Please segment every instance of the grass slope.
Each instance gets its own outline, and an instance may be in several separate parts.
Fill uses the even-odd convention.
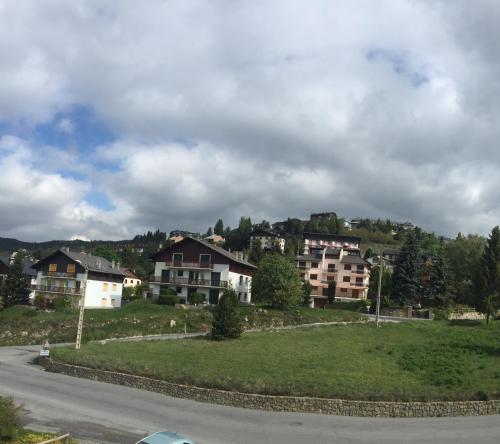
[[[500,322],[494,322],[490,326],[477,322],[468,323],[437,321],[397,324],[384,324],[377,331],[373,325],[363,324],[247,334],[239,340],[220,342],[201,340],[161,341],[138,343],[93,344],[84,346],[79,352],[66,348],[52,350],[56,359],[77,364],[201,386],[255,393],[282,395],[303,395],[352,399],[419,400],[484,399],[490,397],[500,397]]]
[[[184,322],[187,322],[187,332],[206,332],[211,328],[212,316],[210,310],[183,310],[142,301],[137,301],[126,305],[120,309],[99,309],[85,310],[84,341],[129,336],[173,333],[184,332]],[[47,339],[51,342],[73,342],[76,336],[78,312],[43,312],[30,310],[25,307],[13,307],[0,312],[0,346],[11,345],[40,344]],[[311,309],[302,307],[284,312],[253,307],[244,307],[242,313],[246,319],[245,328],[256,328],[299,324],[317,322],[340,321],[352,321],[362,319],[358,313],[330,310]],[[170,327],[171,319],[175,321],[176,326]]]

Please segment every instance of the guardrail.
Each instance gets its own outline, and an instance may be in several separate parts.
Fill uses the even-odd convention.
[[[228,287],[228,281],[217,281],[209,279],[197,279],[183,278],[175,277],[163,278],[159,276],[151,276],[149,282],[152,283],[156,283],[172,285],[186,285],[207,287],[226,288]]]
[[[49,440],[44,441],[38,444],[69,444],[70,442],[70,435],[69,433]]]
[[[213,268],[213,264],[209,262],[195,262],[173,261],[166,261],[165,264],[170,267],[175,268],[185,268],[206,269],[211,269]]]

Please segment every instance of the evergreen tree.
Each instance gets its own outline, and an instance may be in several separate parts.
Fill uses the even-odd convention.
[[[23,260],[20,254],[18,254],[10,268],[4,285],[2,289],[3,303],[5,308],[16,305],[29,305],[29,293],[30,291],[27,285],[26,279],[23,273]]]
[[[206,233],[205,237],[208,237],[213,235],[213,232],[212,227],[209,227]]]
[[[253,263],[254,264],[258,264],[263,257],[264,255],[264,251],[263,251],[261,242],[258,239],[253,245],[251,251],[250,249],[249,258],[249,262]]]
[[[224,233],[224,226],[223,221],[222,219],[218,219],[214,227],[214,234],[216,234],[222,236]]]
[[[211,339],[216,340],[222,340],[230,338],[239,338],[243,330],[241,319],[238,308],[239,304],[238,297],[233,289],[225,289],[214,311],[214,318],[212,324]]]
[[[309,281],[307,281],[303,283],[303,291],[304,295],[303,300],[303,306],[308,307],[311,305],[311,297],[312,287]]]
[[[392,281],[392,299],[401,305],[414,305],[419,302],[421,285],[420,284],[420,249],[415,230],[412,230],[407,233],[406,238],[396,261]]]
[[[336,281],[332,281],[328,283],[327,302],[328,304],[332,304],[335,302],[336,286]]]
[[[487,323],[489,323],[490,318],[495,316],[496,311],[500,304],[500,297],[498,288],[500,284],[500,230],[497,225],[492,230],[486,244],[481,262],[481,266],[478,270],[478,275],[476,281],[476,295],[475,302],[476,308],[485,314]]]
[[[444,251],[444,243],[441,239],[441,243],[436,257],[432,259],[430,269],[428,287],[426,288],[425,295],[426,302],[430,305],[436,307],[444,307],[448,305],[450,301],[449,280],[448,263]]]

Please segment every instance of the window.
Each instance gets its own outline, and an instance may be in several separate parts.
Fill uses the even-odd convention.
[[[239,284],[242,285],[243,283],[243,276],[240,275],[239,278]]]
[[[341,293],[347,293],[347,289],[345,288],[341,288],[340,291],[341,289]]]
[[[57,270],[57,264],[50,264],[49,267],[49,272],[51,273],[55,273]]]
[[[173,259],[174,266],[179,266],[182,264],[183,258],[183,254],[181,253],[175,253],[172,255]]]
[[[249,279],[247,276],[245,279],[245,282],[248,286]]]
[[[101,306],[106,306],[107,304],[107,299],[105,298],[101,298]]]
[[[74,264],[68,264],[67,267],[67,273],[70,274],[74,274],[76,270],[76,265]]]
[[[363,278],[361,277],[357,277],[356,279],[356,283],[359,284],[363,284]]]
[[[209,254],[200,254],[200,265],[202,266],[209,267],[210,265],[211,255]]]
[[[182,293],[182,287],[176,287],[176,292],[178,293]]]
[[[299,262],[299,267],[306,267],[306,262],[302,261]]]
[[[311,268],[318,268],[318,263],[312,263],[311,266]]]
[[[317,276],[319,275],[316,274],[311,274],[310,277],[311,280],[317,280]]]
[[[108,288],[109,286],[107,282],[104,282],[102,285],[102,291],[104,292],[108,291]]]
[[[353,291],[352,289],[352,297],[354,298],[358,298],[359,296],[359,290],[354,289]]]
[[[111,305],[114,306],[116,305],[116,299],[111,299]]]
[[[343,282],[350,282],[350,276],[344,276],[343,278]]]
[[[362,271],[364,270],[364,266],[362,265],[357,265],[357,269],[358,271]]]
[[[114,293],[117,289],[117,285],[118,284],[114,283],[112,285],[112,290]]]
[[[177,275],[179,277],[183,277],[183,270],[178,270]]]
[[[344,270],[350,270],[352,269],[351,264],[345,264],[344,266]]]
[[[125,280],[125,284],[127,284],[128,283],[126,278]]]

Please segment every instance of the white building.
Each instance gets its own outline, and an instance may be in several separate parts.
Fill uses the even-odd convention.
[[[122,271],[126,274],[123,282],[123,286],[126,287],[136,287],[141,285],[142,284],[142,280],[138,277],[130,270],[126,268],[122,269]]]
[[[172,289],[177,293],[181,303],[187,303],[191,293],[201,293],[205,295],[206,302],[210,304],[217,304],[222,293],[225,288],[233,288],[241,302],[251,303],[251,286],[252,276],[257,267],[215,245],[208,242],[190,237],[186,238],[164,249],[154,256],[155,264],[154,276],[150,277],[150,288],[154,299],[158,298],[162,289]]]
[[[120,307],[124,280],[126,273],[112,262],[104,258],[84,253],[71,252],[68,248],[56,251],[38,262],[31,267],[37,270],[36,283],[31,288],[35,292],[34,296],[41,295],[46,299],[52,301],[58,298],[69,297],[73,298],[75,303],[83,296],[85,308],[113,308]]]
[[[250,235],[250,244],[249,246],[251,250],[258,241],[261,246],[262,250],[273,251],[279,251],[284,254],[285,244],[285,239],[281,237],[276,233],[272,231],[263,229],[258,229],[253,231]]]

